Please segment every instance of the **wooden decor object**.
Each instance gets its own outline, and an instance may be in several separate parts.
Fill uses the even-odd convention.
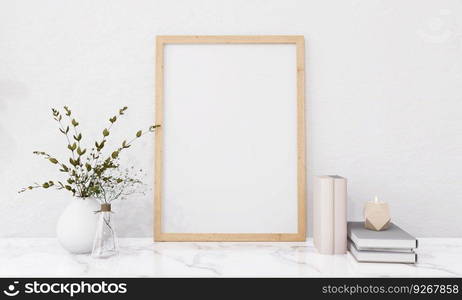
[[[390,225],[391,219],[390,214],[389,207],[388,203],[378,201],[377,197],[374,198],[376,200],[367,202],[364,209],[365,228],[376,231],[386,230]]]

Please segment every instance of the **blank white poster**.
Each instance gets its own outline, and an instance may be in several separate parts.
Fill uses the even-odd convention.
[[[163,233],[297,233],[297,91],[296,48],[295,44],[167,44],[164,50],[164,99],[163,136],[162,229]]]

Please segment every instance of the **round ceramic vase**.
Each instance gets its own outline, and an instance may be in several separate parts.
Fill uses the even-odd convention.
[[[94,212],[99,210],[100,206],[99,202],[93,198],[82,198],[74,197],[58,219],[56,232],[59,243],[68,251],[75,254],[82,254],[91,253],[99,215]]]

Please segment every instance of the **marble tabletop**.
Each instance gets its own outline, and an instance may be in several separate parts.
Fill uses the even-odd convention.
[[[151,238],[120,238],[120,255],[105,259],[95,259],[87,255],[73,255],[66,252],[54,238],[2,238],[0,242],[0,277],[462,277],[462,239],[440,238],[419,238],[419,263],[415,264],[358,263],[350,254],[330,256],[318,254],[311,241],[295,243],[215,243],[154,243]]]

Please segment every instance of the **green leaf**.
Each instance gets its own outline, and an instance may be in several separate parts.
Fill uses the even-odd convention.
[[[73,135],[73,137],[76,141],[80,141],[82,138],[82,134],[80,133],[77,135]]]
[[[127,106],[123,107],[123,108],[119,110],[119,114],[121,115],[125,114],[123,113],[129,108]]]
[[[67,190],[71,191],[72,189],[72,187],[68,185],[65,185],[66,190]]]
[[[108,129],[104,129],[103,132],[103,136],[105,137],[109,135],[109,133]]]
[[[65,133],[66,135],[69,131],[69,127],[68,125],[65,131]]]
[[[66,111],[66,115],[69,116],[71,115],[71,110],[66,106],[64,106],[64,110]]]
[[[42,187],[45,188],[49,188],[50,187],[49,183],[46,182],[42,184]]]
[[[57,164],[58,162],[58,160],[54,158],[49,158],[49,161],[54,164]]]
[[[104,147],[105,143],[105,140],[103,140],[99,145],[96,141],[95,144],[97,151],[102,151],[100,150]]]
[[[68,145],[68,149],[72,151],[76,150],[77,146],[78,145],[74,142],[72,145]]]
[[[69,158],[69,160],[70,164],[74,166],[74,167],[77,166],[77,162],[71,158]]]
[[[84,155],[86,153],[86,149],[84,149],[82,150],[79,146],[77,149],[77,154],[80,156]]]
[[[74,119],[73,118],[71,122],[74,127],[76,127],[80,124]]]
[[[112,123],[116,122],[117,118],[118,117],[114,116],[108,120]]]
[[[141,136],[142,135],[142,131],[140,129],[136,134],[136,136],[137,138]]]
[[[62,172],[68,172],[69,170],[69,169],[66,165],[62,164],[61,163],[62,168],[59,170]]]
[[[90,164],[88,163],[86,163],[85,166],[87,170],[87,171],[91,171],[92,168]]]
[[[118,157],[119,153],[118,151],[114,151],[111,155],[112,158],[115,159]]]
[[[132,145],[126,144],[128,143],[124,140],[122,144],[122,148],[128,148]]]
[[[152,132],[154,132],[156,128],[159,128],[161,126],[157,124],[155,125],[153,125],[149,127],[149,131]]]

